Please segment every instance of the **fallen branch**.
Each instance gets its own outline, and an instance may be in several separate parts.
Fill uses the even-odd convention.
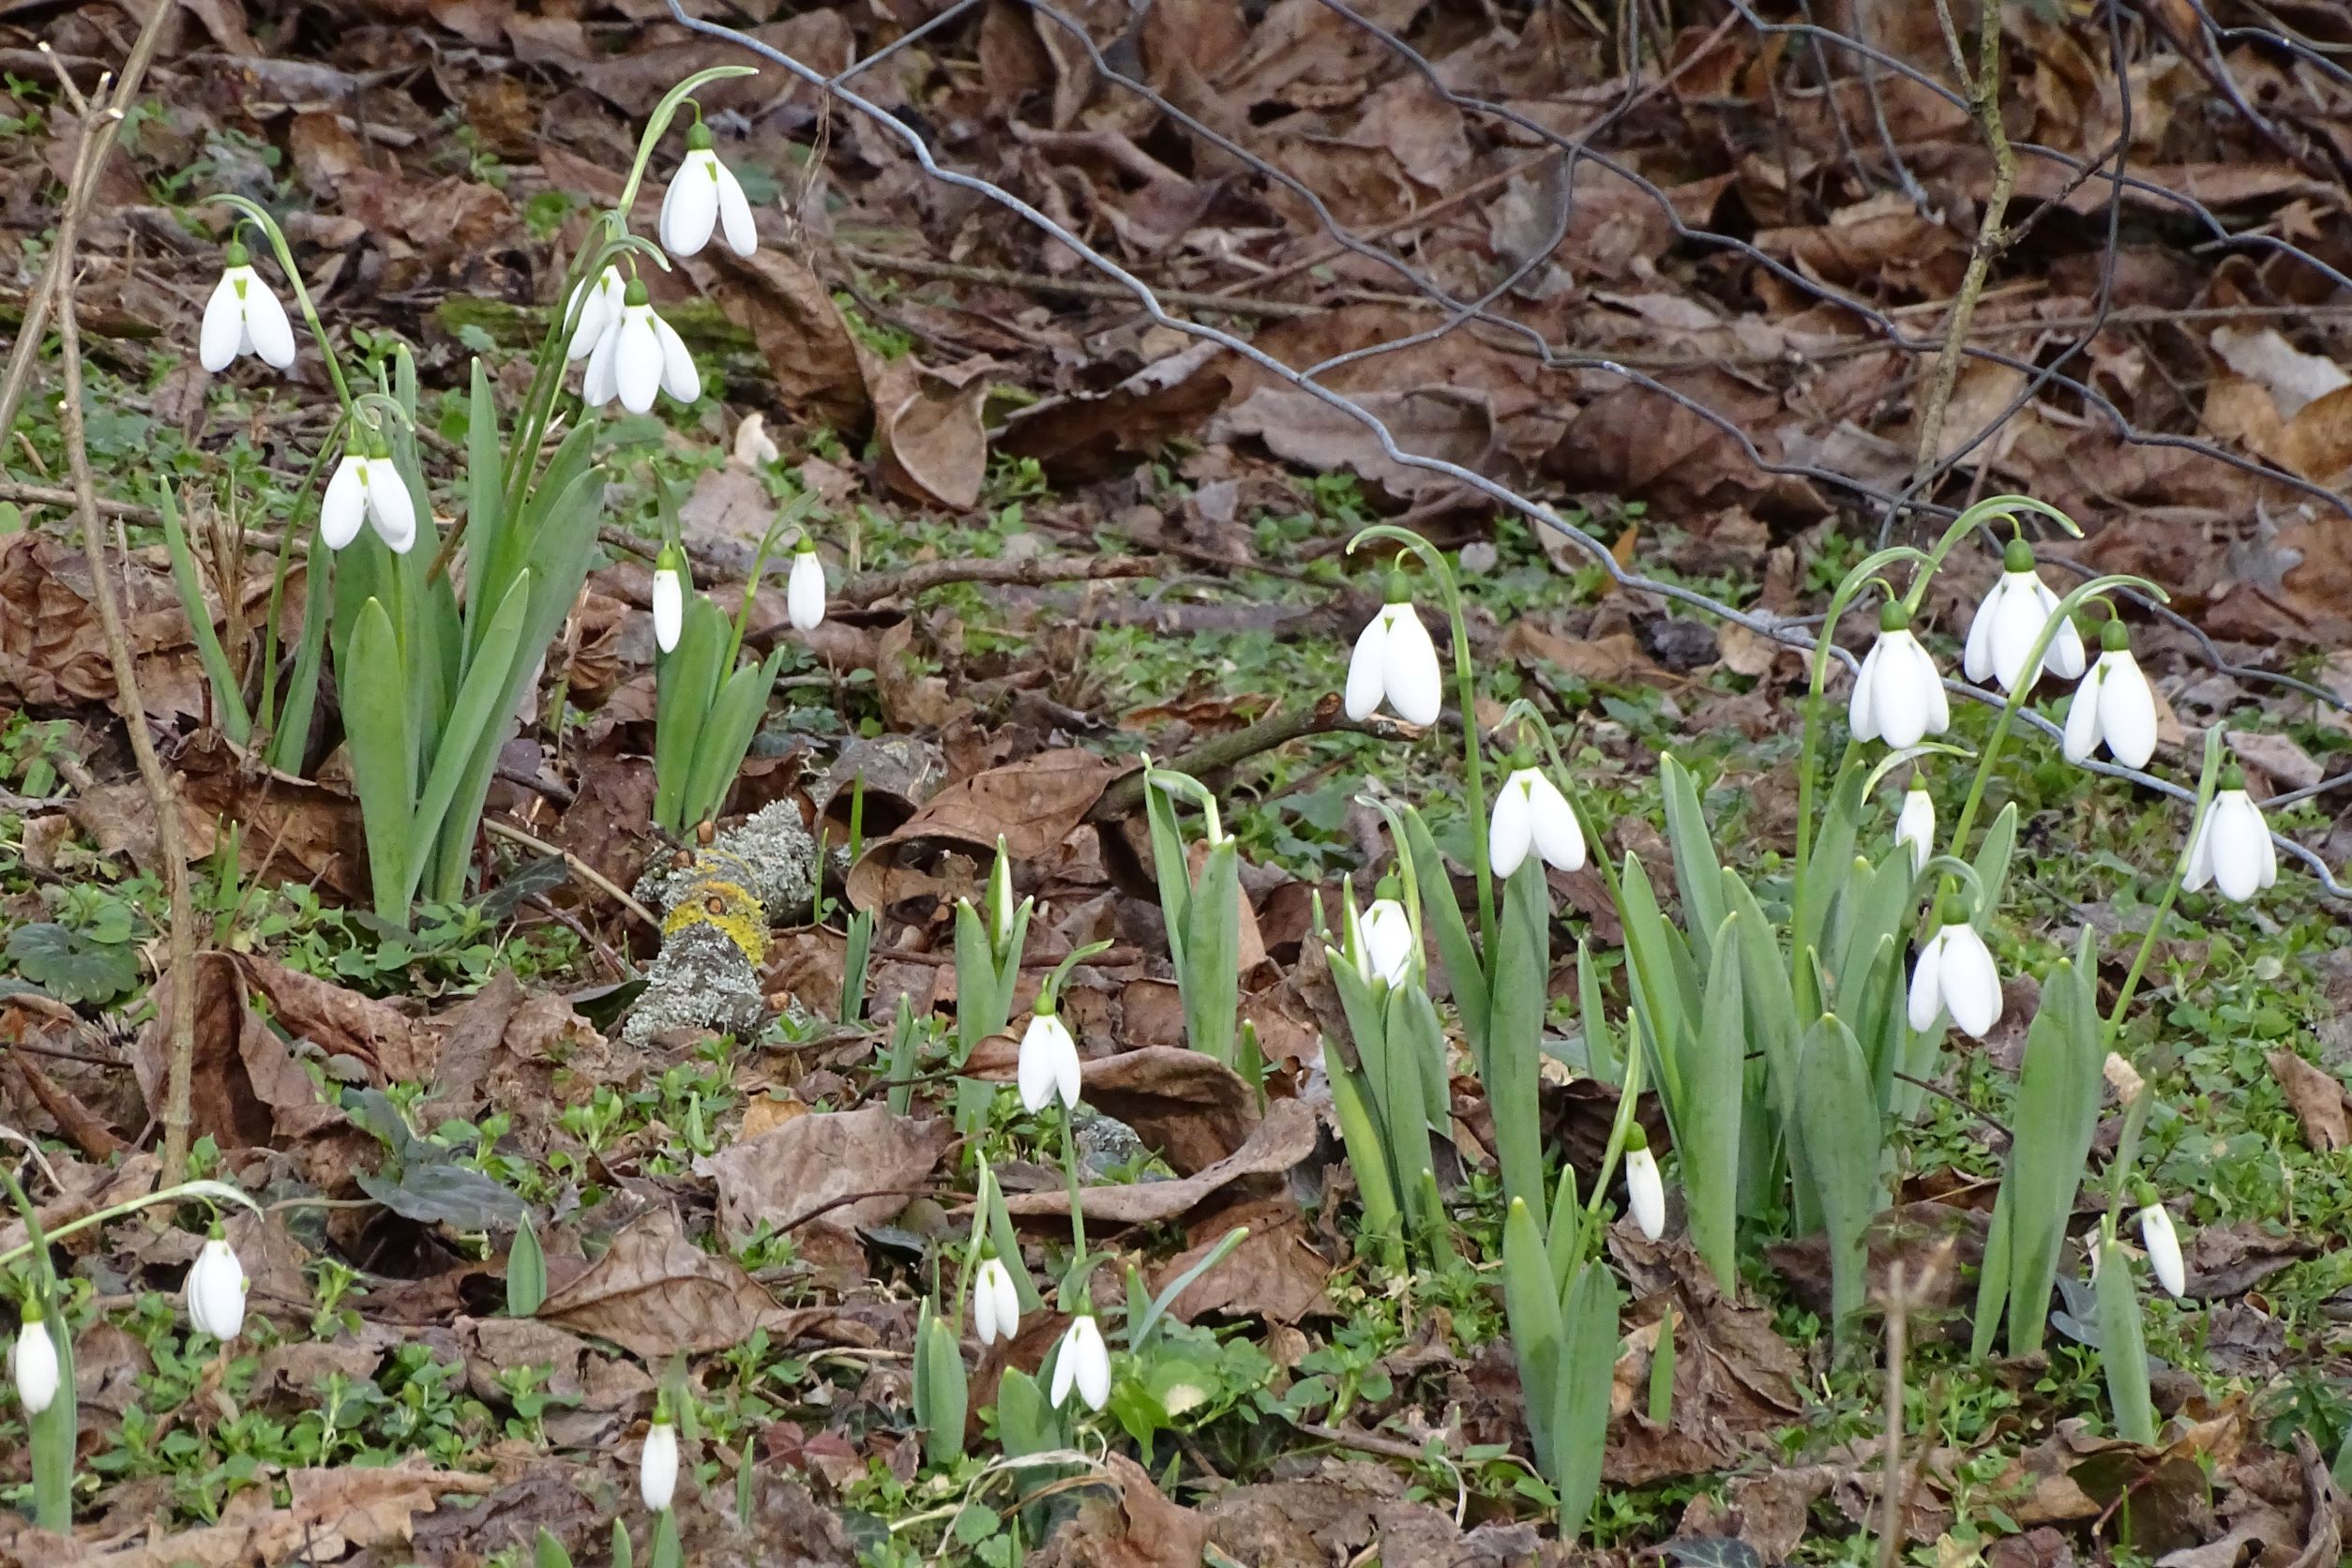
[[[847,580],[832,596],[835,604],[862,609],[884,599],[913,595],[951,583],[969,582],[999,586],[1042,586],[1063,582],[1156,576],[1166,571],[1165,564],[1138,555],[1038,555],[1018,560],[963,558],[927,562],[895,570],[861,573]]]
[[[656,931],[661,930],[661,921],[643,905],[571,852],[548,844],[519,828],[490,818],[484,818],[483,826],[493,835],[545,855],[562,859],[572,875],[613,898],[625,909]]]
[[[0,480],[0,501],[25,505],[52,506],[70,512],[77,508],[78,501],[71,490]],[[157,509],[138,504],[100,497],[96,503],[102,515],[148,525],[159,525],[160,514]]]
[[[1339,694],[1325,694],[1310,708],[1272,715],[1243,730],[1213,737],[1158,765],[1204,779],[1258,754],[1297,739],[1318,734],[1360,733],[1385,740],[1410,741],[1426,732],[1422,727],[1377,716],[1359,721],[1346,717]],[[1085,821],[1095,823],[1116,822],[1131,814],[1142,804],[1145,782],[1140,769],[1114,781],[1088,812]]]
[[[194,922],[189,873],[176,793],[149,736],[134,663],[105,554],[103,527],[87,448],[80,337],[70,280],[78,213],[71,205],[59,224],[54,265],[68,280],[56,290],[64,386],[64,431],[95,601],[115,676],[117,701],[156,822],[159,852],[169,884],[169,943],[173,974],[185,977],[193,974]],[[185,1175],[190,1134],[190,1086],[195,1027],[195,985],[173,985],[166,1100],[161,1119],[164,1137],[161,1180],[165,1185],[177,1184]],[[110,139],[122,115],[117,108],[94,117],[84,137]]]

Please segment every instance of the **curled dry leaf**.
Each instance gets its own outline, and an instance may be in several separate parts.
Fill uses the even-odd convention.
[[[871,844],[850,873],[847,891],[853,905],[871,910],[914,893],[942,891],[918,873],[910,878],[899,871],[909,847],[929,839],[946,839],[966,855],[991,856],[1002,834],[1016,863],[1038,861],[1060,848],[1121,769],[1092,753],[1073,748],[1050,751],[945,785],[893,834]]]
[[[2352,1101],[2340,1080],[2289,1049],[2271,1051],[2266,1058],[2273,1077],[2278,1080],[2302,1125],[2306,1141],[2317,1153],[2332,1153],[2352,1144],[2352,1119],[2346,1116]]]
[[[1300,1100],[1277,1100],[1269,1107],[1265,1119],[1245,1143],[1231,1155],[1187,1177],[1169,1181],[1082,1188],[1081,1199],[1088,1221],[1113,1224],[1148,1224],[1181,1216],[1215,1192],[1244,1178],[1288,1171],[1313,1153],[1317,1136],[1315,1112]],[[1006,1208],[1015,1215],[1067,1215],[1070,1205],[1065,1190],[1006,1194]]]
[[[192,977],[168,972],[156,984],[156,1015],[133,1046],[133,1066],[151,1114],[160,1118],[165,1106],[174,988],[184,983],[196,986],[194,1053],[190,1079],[191,1133],[214,1138],[221,1148],[283,1147],[345,1122],[342,1110],[327,1102],[294,1053],[249,1002],[249,988],[270,993],[260,977],[281,978],[291,973],[265,960],[218,953],[199,953]],[[310,980],[302,988],[286,987],[287,995],[315,1000],[309,988],[324,984]]]
[[[733,1259],[712,1255],[693,1244],[674,1212],[661,1208],[645,1214],[615,1235],[608,1251],[578,1278],[548,1298],[537,1316],[540,1322],[609,1340],[651,1363],[679,1352],[699,1353],[734,1346],[761,1326],[786,1333],[798,1319],[782,1308]]]
[[[717,1185],[719,1226],[729,1236],[746,1237],[763,1223],[779,1233],[809,1222],[845,1232],[882,1222],[898,1213],[926,1183],[955,1135],[947,1121],[897,1116],[885,1106],[877,1105],[852,1111],[801,1115],[729,1148],[703,1164]]]

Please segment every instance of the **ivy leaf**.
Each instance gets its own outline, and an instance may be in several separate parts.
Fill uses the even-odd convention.
[[[1745,1542],[1729,1537],[1693,1537],[1671,1540],[1657,1548],[1667,1560],[1682,1568],[1763,1568],[1762,1559],[1756,1549]]]
[[[60,1000],[70,1003],[103,1003],[130,990],[138,979],[138,963],[133,948],[98,942],[58,924],[41,923],[22,927],[9,936],[6,955],[23,977]]]
[[[482,1230],[514,1225],[527,1212],[519,1197],[493,1179],[460,1166],[436,1163],[406,1168],[395,1180],[378,1173],[358,1173],[356,1180],[364,1191],[400,1215],[424,1223],[445,1223],[461,1230]]]

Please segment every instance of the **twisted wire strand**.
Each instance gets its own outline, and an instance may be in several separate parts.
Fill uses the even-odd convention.
[[[1605,543],[1543,503],[1469,467],[1403,446],[1384,421],[1360,402],[1221,328],[1171,314],[1149,284],[1056,219],[996,182],[941,164],[922,132],[849,85],[853,78],[911,40],[907,36],[829,76],[776,46],[725,24],[690,15],[681,0],[666,0],[677,24],[755,53],[866,118],[901,143],[927,176],[1007,210],[1135,296],[1138,307],[1155,324],[1190,338],[1215,343],[1363,427],[1391,461],[1454,480],[1576,545],[1620,587],[1676,602],[1805,653],[1817,647],[1804,618],[1742,611],[1682,584],[1659,580],[1623,567]],[[1883,336],[1903,347],[1908,339],[1890,316],[1807,281],[1744,242],[1683,225],[1663,191],[1584,143],[1573,143],[1513,110],[1452,91],[1428,63],[1395,35],[1353,12],[1340,0],[1319,1],[1410,58],[1448,100],[1514,122],[1573,158],[1589,158],[1650,193],[1682,237],[1738,248],[1818,297],[1832,299],[1883,325]],[[1455,300],[1395,256],[1345,230],[1313,190],[1259,157],[1219,137],[1235,157],[1305,198],[1334,242],[1405,277],[1464,321],[1476,320],[1532,339],[1547,366],[1561,362],[1539,331],[1489,311],[1484,302]],[[1582,362],[1663,395],[1732,437],[1760,470],[1819,479],[1862,496],[1875,493],[1865,482],[1817,465],[1772,462],[1730,419],[1704,403],[1610,359],[1579,357]],[[1094,68],[1150,99],[1167,113],[1191,119],[1147,86],[1114,71],[1081,24],[1033,0],[1026,3],[1082,41]],[[2195,791],[2138,769],[2092,760],[2083,767],[2193,804]],[[2332,897],[2352,898],[2316,852],[2275,832],[2277,846],[2310,867],[2318,885]],[[1961,680],[1946,679],[1948,690],[1996,709],[2006,698]],[[2059,726],[2028,707],[2018,716],[2047,737],[2062,737]],[[2040,368],[1985,351],[1973,352],[2030,373]],[[974,8],[980,0],[958,0],[932,26]],[[1828,654],[1850,671],[1860,661],[1833,643]],[[2306,798],[2340,781],[2327,781],[2280,801]],[[1913,508],[1949,517],[1950,509],[1917,501]],[[2128,431],[2131,425],[2108,404],[2108,413]]]

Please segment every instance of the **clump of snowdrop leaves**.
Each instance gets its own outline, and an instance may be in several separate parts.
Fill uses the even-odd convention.
[[[1936,814],[1933,801],[1922,781],[1915,776],[1907,791],[1898,818],[1894,835],[1896,844],[1910,848],[1915,876],[1922,871],[1933,855],[1933,843],[1936,828]]]
[[[804,633],[813,630],[823,623],[826,605],[826,584],[823,568],[813,541],[804,538],[797,549],[787,584],[787,607],[789,619],[794,628]]]
[[[2277,852],[2261,810],[2248,796],[2243,771],[2233,763],[2223,772],[2216,793],[2195,829],[2182,887],[2193,892],[2211,883],[2228,899],[2242,903],[2276,882]]]
[[[1403,573],[1392,571],[1387,581],[1386,603],[1362,631],[1353,648],[1344,696],[1345,711],[1353,721],[1366,718],[1385,702],[1404,720],[1423,727],[1436,722],[1441,711],[1441,677],[1433,642],[1413,608]]]
[[[2102,654],[2077,686],[2070,701],[2063,732],[2062,752],[2069,761],[2081,764],[2103,746],[2117,761],[2133,768],[2143,767],[2153,754],[2158,725],[2152,690],[2131,652],[2128,631],[2118,620],[2110,619],[2102,630]]]
[[[60,1384],[60,1369],[55,1349],[38,1303],[28,1299],[23,1307],[20,1331],[10,1353],[12,1374],[17,1394],[28,1416],[40,1414],[53,1403]]]
[[[619,311],[605,325],[589,354],[582,394],[588,407],[600,408],[617,397],[626,411],[641,415],[651,410],[656,390],[665,391],[678,402],[691,404],[701,397],[701,380],[692,356],[676,332],[651,309],[649,292],[641,278],[627,282]]]
[[[200,330],[199,359],[208,372],[223,371],[240,355],[251,354],[276,369],[288,369],[295,359],[295,346],[290,322],[280,302],[250,264],[249,249],[241,241],[233,240],[225,249],[223,273],[205,307]]]
[[[1033,1114],[1058,1097],[1067,1109],[1075,1109],[1080,1095],[1080,1064],[1073,1037],[1055,1011],[1049,990],[1041,992],[1019,1048],[1017,1068],[1017,1085],[1024,1108]]]
[[[339,551],[355,540],[364,522],[373,527],[387,548],[397,554],[407,554],[417,536],[415,501],[391,459],[382,435],[372,430],[343,456],[330,480],[321,504],[321,536],[330,550]]]
[[[698,118],[687,131],[688,151],[664,198],[657,227],[662,246],[672,257],[688,258],[704,249],[716,227],[722,230],[728,246],[737,256],[751,257],[758,246],[753,213],[737,179],[716,156],[710,128]]]
[[[2058,609],[2060,600],[2040,579],[2030,545],[2017,537],[2005,548],[2003,572],[1975,611],[1965,645],[1963,667],[1968,679],[1981,683],[1990,677],[2005,691],[2030,685],[2042,671],[2026,671],[2033,645]],[[2052,632],[2042,667],[2065,679],[2080,678],[2087,665],[2082,639],[2071,620],[2061,620]]]
[[[1914,745],[1927,735],[1944,733],[1950,723],[1948,701],[1933,659],[1909,628],[1909,612],[1899,601],[1890,600],[1880,611],[1880,634],[1862,661],[1849,702],[1849,723],[1856,739],[1881,739],[1897,749]]]
[[[185,1301],[189,1320],[195,1329],[224,1344],[239,1334],[245,1315],[248,1282],[244,1269],[219,1225],[215,1225],[185,1281]]]
[[[1952,1022],[1972,1037],[1982,1038],[1999,1018],[2003,999],[1998,971],[1983,941],[1969,923],[1965,902],[1955,896],[1943,901],[1940,927],[1922,948],[1915,962],[1907,1001],[1908,1022],[1914,1031],[1926,1032],[1942,1013],[1949,1013]]]
[[[1506,879],[1515,874],[1531,848],[1547,866],[1565,871],[1578,870],[1586,862],[1586,843],[1574,809],[1546,774],[1523,758],[1500,784],[1490,816],[1489,860],[1494,876]]]
[[[1110,1370],[1106,1344],[1092,1312],[1082,1312],[1075,1318],[1060,1342],[1050,1393],[1051,1401],[1057,1408],[1066,1403],[1074,1389],[1092,1410],[1100,1411],[1107,1404],[1110,1390]]]

